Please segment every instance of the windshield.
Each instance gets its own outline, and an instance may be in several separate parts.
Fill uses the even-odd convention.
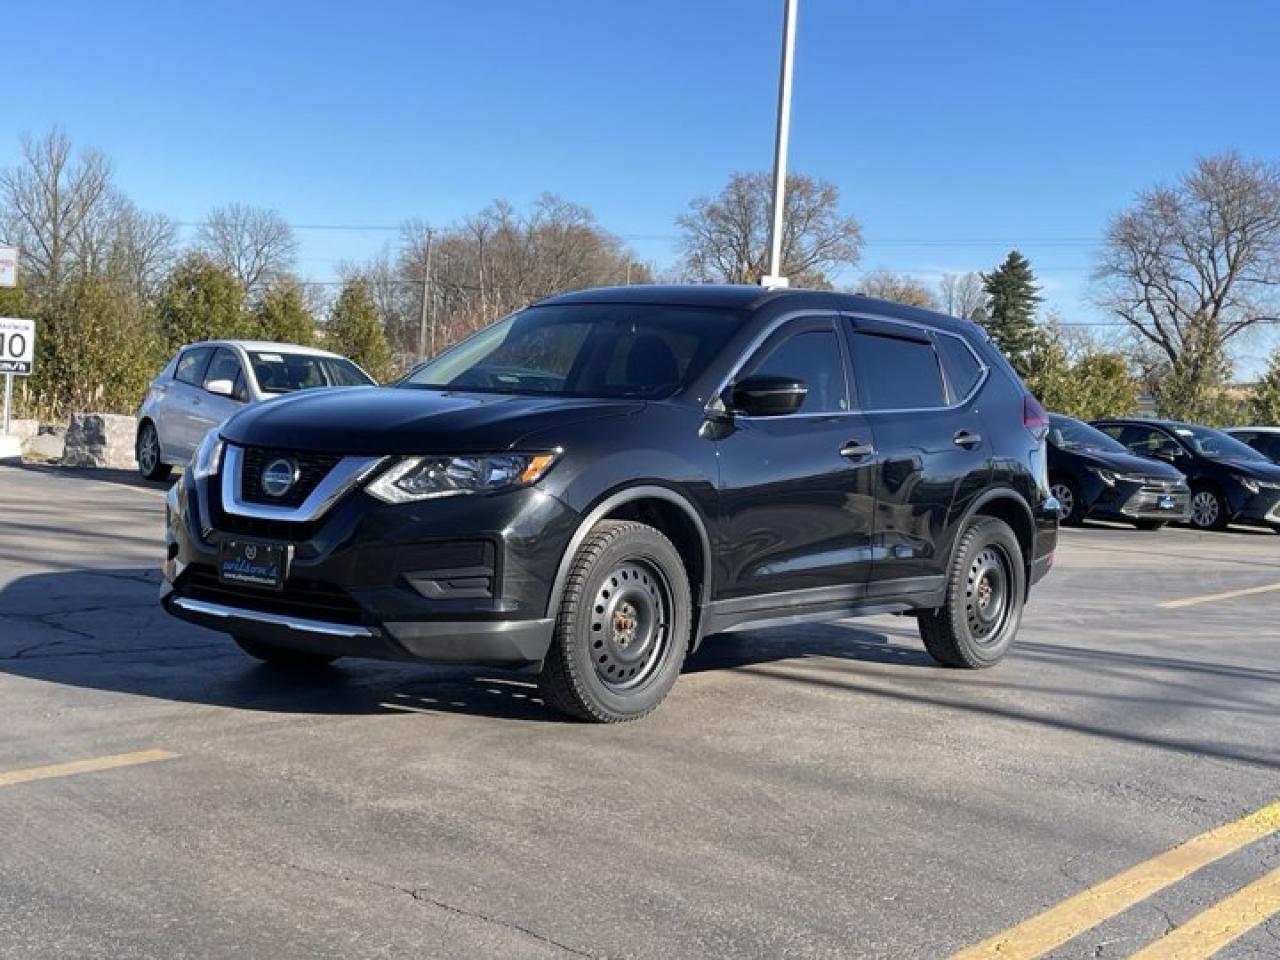
[[[664,399],[693,380],[722,347],[741,321],[737,313],[725,310],[649,304],[572,304],[531,307],[496,323],[411,373],[399,386],[415,388],[443,388],[479,392],[586,397]]]
[[[1270,462],[1260,452],[1223,432],[1209,428],[1191,425],[1177,425],[1172,431],[1197,454],[1212,460],[1237,460],[1263,462]]]
[[[1054,414],[1050,416],[1049,442],[1056,448],[1067,451],[1119,453],[1129,453],[1128,449],[1118,441],[1087,424],[1069,417]]]
[[[370,386],[374,382],[352,362],[342,358],[250,350],[249,355],[255,377],[263,394],[281,394],[306,389],[331,386]]]

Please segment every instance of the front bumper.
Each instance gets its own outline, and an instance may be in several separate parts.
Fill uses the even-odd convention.
[[[1250,494],[1241,487],[1229,504],[1232,514],[1232,521],[1237,523],[1275,526],[1280,524],[1280,491],[1269,489],[1260,490],[1257,494]]]
[[[531,489],[488,496],[447,498],[400,505],[385,504],[360,491],[354,491],[314,523],[264,521],[223,512],[216,483],[184,481],[171,488],[168,502],[167,553],[160,601],[171,615],[209,628],[295,650],[328,655],[433,662],[461,662],[519,667],[538,667],[550,646],[555,623],[547,615],[555,571],[578,521],[577,514],[553,496]],[[288,545],[291,557],[284,589],[276,591],[218,581],[217,560],[222,538]]]
[[[1100,485],[1100,489],[1089,510],[1090,516],[1115,518],[1129,520],[1144,520],[1178,522],[1188,520],[1190,513],[1190,490],[1184,483],[1137,482],[1119,478],[1113,487]]]

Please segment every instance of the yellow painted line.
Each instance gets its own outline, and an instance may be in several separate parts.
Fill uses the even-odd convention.
[[[1280,802],[1275,802],[1235,821],[1219,826],[1076,895],[1043,913],[954,955],[953,960],[976,960],[980,958],[1000,958],[1004,960],[1029,960],[1042,955],[1190,875],[1201,868],[1280,830]]]
[[[1175,609],[1207,603],[1272,592],[1280,591],[1280,583],[1273,583],[1264,585],[1212,594],[1189,597],[1160,603],[1156,606],[1166,609]]]
[[[1192,918],[1149,946],[1131,955],[1130,960],[1201,960],[1211,957],[1232,942],[1268,920],[1272,916],[1280,913],[1280,869],[1279,867]]]
[[[32,768],[23,769],[0,773],[0,788],[41,780],[57,778],[162,761],[177,758],[178,754],[163,750],[148,750],[138,752],[119,754]]]

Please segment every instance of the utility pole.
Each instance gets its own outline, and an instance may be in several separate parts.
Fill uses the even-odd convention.
[[[760,280],[761,285],[769,287],[786,287],[789,281],[782,274],[781,251],[784,226],[787,157],[789,138],[793,57],[794,53],[797,0],[783,0],[784,10],[782,48],[774,157],[772,212],[770,234],[770,252],[768,273]]]
[[[430,354],[427,353],[428,345],[428,322],[429,300],[431,280],[431,266],[433,229],[429,226],[426,231],[425,260],[422,279],[419,339],[419,351],[420,359],[425,359],[435,354],[435,338],[434,312],[432,310],[429,337]]]

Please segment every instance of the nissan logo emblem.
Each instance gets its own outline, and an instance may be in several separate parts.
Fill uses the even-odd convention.
[[[261,475],[260,484],[262,491],[267,495],[274,498],[279,498],[288,493],[297,480],[298,470],[297,466],[292,460],[285,458],[280,458],[268,463]]]

